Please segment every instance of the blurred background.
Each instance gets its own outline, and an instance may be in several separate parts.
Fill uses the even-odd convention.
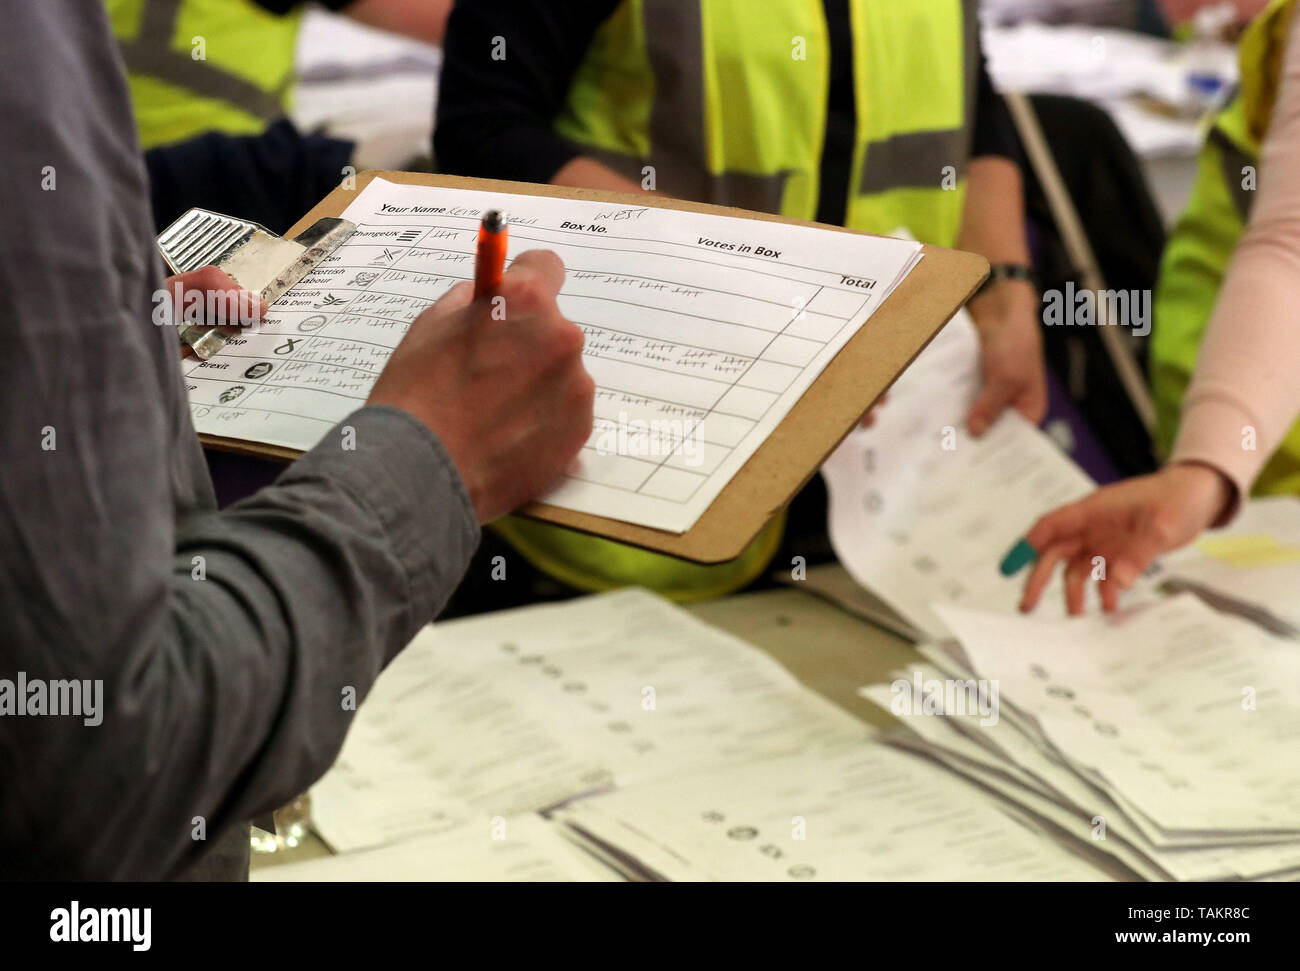
[[[622,51],[613,22],[655,10],[675,30],[700,15],[696,0],[573,0],[561,7],[535,0],[367,0],[104,0],[124,53],[160,231],[193,205],[223,212],[284,232],[343,179],[369,168],[434,171],[605,188],[639,188],[607,153],[588,151],[594,162],[567,182],[557,138],[571,134],[573,114],[586,112],[614,135],[585,143],[610,142],[646,120],[626,106],[641,96],[630,60],[659,57],[654,69],[687,76],[678,49]],[[907,23],[978,23],[987,73],[980,77],[979,104],[1006,100],[1008,132],[995,154],[1019,158],[1030,266],[1042,294],[1089,290],[1128,294],[1145,303],[1148,327],[1040,327],[1048,369],[1048,410],[1041,427],[1100,484],[1152,471],[1171,448],[1182,397],[1219,281],[1187,262],[1162,276],[1162,258],[1204,170],[1207,133],[1234,100],[1239,80],[1238,40],[1267,0],[907,0],[908,4],[941,4]],[[220,500],[227,503],[274,478],[277,468],[210,454]],[[746,88],[754,104],[735,106],[729,125],[750,117],[732,153],[772,156],[760,143],[798,142],[787,130],[765,131],[758,107],[773,93]],[[808,548],[824,531],[824,501],[813,482],[809,502],[795,504],[790,533]],[[943,208],[932,199],[864,223],[820,206],[815,218],[873,232],[893,232],[900,217]],[[900,92],[898,131],[909,132],[909,112],[947,94],[940,81],[918,76],[916,91]],[[1291,491],[1300,478],[1300,444],[1262,479],[1274,491]],[[667,194],[763,209],[762,201],[716,197],[717,180],[697,193],[668,185]],[[848,0],[825,0],[848,26],[850,8],[890,24],[888,8],[852,8]],[[848,186],[852,151],[843,152],[841,171],[826,168],[836,132],[831,124],[821,164]],[[911,225],[921,241],[975,248],[965,240]],[[794,96],[781,87],[774,94],[786,123],[798,113]],[[1206,277],[1192,301],[1177,305],[1182,280]],[[845,73],[831,50],[832,92]],[[1157,290],[1163,278],[1173,294],[1163,305]],[[782,33],[773,20],[764,54]],[[753,0],[756,16],[779,8]],[[707,16],[745,8],[723,3]]]
[[[1188,200],[1206,120],[1237,81],[1236,40],[1242,26],[1267,5],[1263,0],[981,0],[985,49],[995,84],[1001,90],[1065,95],[1089,101],[1107,111],[1139,158],[1164,221],[1171,224]],[[295,94],[289,102],[289,116],[302,131],[320,131],[358,143],[357,158],[366,167],[432,169],[431,142],[441,47],[363,25],[350,17],[308,6],[297,41]]]

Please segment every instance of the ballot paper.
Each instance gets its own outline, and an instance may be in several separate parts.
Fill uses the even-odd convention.
[[[853,432],[821,468],[829,493],[829,534],[838,559],[860,585],[899,616],[891,626],[914,639],[943,637],[950,633],[933,605],[943,603],[1014,612],[1021,598],[1025,576],[1006,578],[999,571],[1000,561],[1040,515],[1091,492],[1095,485],[1055,444],[1016,413],[1007,411],[979,440],[965,432],[965,418],[978,386],[979,345],[969,313],[962,311],[894,384],[887,403],[877,409],[875,426]],[[1064,614],[1058,580],[1045,592],[1044,611]]]
[[[686,776],[648,786],[630,788],[564,807],[555,814],[582,845],[610,850],[610,855],[656,879],[796,882],[862,880],[926,881],[1103,880],[1107,875],[1054,840],[1008,816],[976,788],[923,761],[880,744],[868,743]]]
[[[866,685],[859,694],[900,718],[900,727],[881,736],[886,744],[929,757],[960,776],[1003,798],[1007,803],[1082,846],[1112,855],[1131,877],[1153,880],[1170,879],[1170,874],[1154,862],[1146,845],[1134,846],[1113,821],[1120,811],[1111,802],[1044,755],[1006,720],[988,724],[974,712],[954,713],[939,718],[923,712],[898,713],[898,684],[910,684],[919,673],[927,682],[943,678],[943,672],[922,663],[913,670],[895,672],[893,684]],[[1087,847],[1100,812],[1113,822],[1105,834],[1108,840],[1103,847]],[[1004,746],[1009,743],[1010,749],[1028,759],[1016,760]]]
[[[1246,501],[1236,519],[1226,528],[1205,533],[1193,545],[1162,557],[1162,588],[1191,590],[1218,609],[1237,613],[1277,634],[1300,639],[1300,500],[1293,496],[1277,496]]]
[[[199,432],[306,450],[364,401],[388,357],[415,317],[456,283],[473,278],[475,239],[483,211],[503,208],[510,218],[510,259],[529,249],[554,249],[569,269],[558,305],[585,332],[584,363],[597,384],[595,428],[574,469],[543,501],[560,507],[678,533],[688,531],[831,361],[922,257],[919,243],[752,220],[637,206],[388,183],[375,178],[343,213],[360,227],[337,251],[276,302],[258,328],[237,338],[210,361],[191,361],[184,369],[194,421]]]
[[[861,721],[809,690],[767,655],[648,592],[631,589],[554,605],[537,606],[431,625],[389,666],[359,709],[337,765],[312,792],[317,829],[335,849],[357,849],[447,827],[468,815],[506,816],[553,806],[582,795],[675,776],[681,772],[862,743],[869,731]]]
[[[1166,831],[1274,831],[1300,836],[1300,771],[1293,771],[1295,740],[1300,737],[1300,657],[1292,646],[1235,617],[1218,614],[1191,595],[1180,595],[1119,617],[1061,621],[1007,618],[948,607],[939,609],[959,634],[963,652],[983,678],[998,678],[1005,697],[1011,697],[1074,762],[1091,766]]]
[[[494,820],[482,819],[466,823],[446,833],[416,837],[396,845],[302,861],[258,867],[251,871],[250,879],[255,882],[601,882],[619,881],[618,875],[556,833],[557,827],[532,814]]]
[[[1294,758],[1295,739],[1300,738],[1300,655],[1285,641],[1240,618],[1216,612],[1188,593],[1115,615],[1056,621],[945,607],[937,608],[960,640],[922,645],[922,651],[949,680],[997,686],[998,716],[991,719],[939,708],[940,719],[901,709],[904,728],[922,739],[900,743],[925,751],[1039,816],[1054,816],[1079,839],[1094,841],[1097,823],[1122,842],[1096,847],[1116,855],[1138,873],[1148,864],[1170,879],[1271,879],[1300,870],[1300,774]],[[862,694],[895,711],[882,686],[868,686]]]
[[[357,718],[349,730],[344,751],[311,791],[313,828],[338,853],[399,842],[410,837],[443,832],[462,827],[478,816],[467,803],[454,797],[399,747],[390,744],[367,719]]]
[[[1300,862],[1300,843],[1272,838],[1262,845],[1229,844],[1204,840],[1176,841],[1151,829],[1140,815],[1130,814],[1103,789],[1073,771],[1046,740],[1003,717],[992,723],[975,711],[924,712],[900,703],[919,678],[922,684],[943,684],[946,673],[924,662],[913,669],[893,672],[893,683],[864,686],[859,694],[898,717],[899,729],[885,734],[885,742],[935,758],[957,774],[976,782],[1078,842],[1111,855],[1136,875],[1153,880],[1212,880],[1256,878],[1294,869]]]

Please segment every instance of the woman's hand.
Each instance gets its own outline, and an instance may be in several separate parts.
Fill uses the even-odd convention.
[[[975,437],[982,436],[1007,407],[1013,408],[1035,425],[1042,421],[1047,409],[1046,369],[1039,323],[1040,303],[1035,287],[1027,281],[1003,280],[971,301],[968,306],[980,338],[982,386],[967,418],[968,431]]]
[[[1069,613],[1077,616],[1084,611],[1085,584],[1095,571],[1095,558],[1100,557],[1105,577],[1098,582],[1106,611],[1117,608],[1120,592],[1131,587],[1158,555],[1185,545],[1219,519],[1235,496],[1235,488],[1226,476],[1210,466],[1190,463],[1169,466],[1157,473],[1103,487],[1081,501],[1063,507],[1041,518],[1025,537],[1039,557],[1027,581],[1020,610],[1034,610],[1058,563],[1065,563],[1066,602]]]

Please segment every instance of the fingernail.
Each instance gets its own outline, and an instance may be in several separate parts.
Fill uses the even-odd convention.
[[[1003,576],[1010,577],[1021,571],[1025,567],[1035,562],[1038,555],[1036,551],[1028,541],[1021,538],[1006,555],[1000,565],[1000,571]]]

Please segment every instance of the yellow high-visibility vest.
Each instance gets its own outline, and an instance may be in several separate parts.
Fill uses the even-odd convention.
[[[1296,5],[1295,0],[1275,0],[1248,28],[1240,44],[1241,86],[1236,98],[1216,117],[1201,154],[1193,194],[1172,235],[1163,258],[1154,309],[1154,324],[1150,349],[1153,392],[1157,408],[1157,446],[1166,457],[1172,449],[1177,432],[1183,399],[1191,380],[1202,339],[1214,309],[1227,267],[1246,227],[1257,181],[1259,153],[1272,115],[1280,81],[1283,58]],[[1295,424],[1263,469],[1255,487],[1259,493],[1300,493],[1300,423]]]
[[[294,75],[294,56],[301,16],[299,12],[277,17],[248,0],[105,0],[112,25],[124,57],[142,147],[147,149],[184,140],[213,130],[235,135],[260,133],[272,121],[286,114],[288,95]]]
[[[584,152],[637,182],[673,197],[815,219],[830,86],[830,40],[822,0],[625,0],[597,32],[572,85],[556,129]],[[920,242],[952,246],[960,230],[979,76],[977,0],[851,0],[857,125],[846,226],[883,235],[906,226]],[[533,521],[511,518],[496,527],[535,566],[572,586],[592,591],[639,583],[680,601],[712,597],[740,588],[762,573],[779,546],[785,518],[781,516],[734,562],[705,568]]]

